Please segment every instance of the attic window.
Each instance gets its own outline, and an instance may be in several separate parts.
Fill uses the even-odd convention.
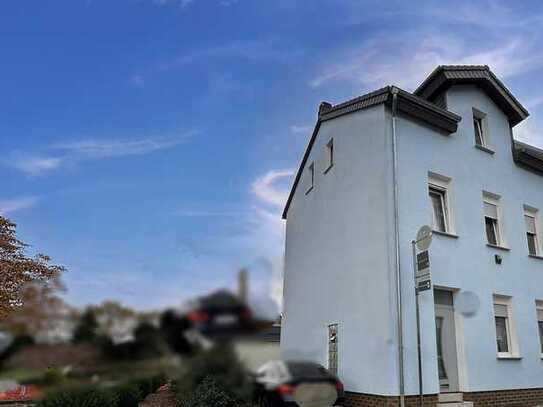
[[[314,187],[315,173],[315,165],[313,161],[308,167],[308,171],[309,183],[308,190],[307,188],[306,194],[310,192]]]
[[[487,123],[486,114],[476,109],[473,109],[473,121],[474,133],[475,147],[488,148],[488,133],[487,129],[488,129]]]
[[[334,141],[335,140],[331,139],[330,140],[326,145],[327,165],[325,171],[324,169],[324,173],[326,173],[331,169],[334,164]]]

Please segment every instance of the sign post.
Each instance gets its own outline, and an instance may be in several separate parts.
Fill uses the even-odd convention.
[[[416,305],[417,342],[419,391],[419,406],[423,407],[423,390],[422,367],[421,334],[420,321],[419,292],[431,289],[431,281],[430,264],[428,248],[429,248],[432,240],[432,229],[428,226],[422,226],[417,233],[416,240],[412,240],[412,248]],[[421,251],[417,254],[417,248]]]

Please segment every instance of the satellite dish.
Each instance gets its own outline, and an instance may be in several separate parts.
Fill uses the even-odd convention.
[[[475,316],[478,312],[480,308],[480,301],[478,296],[474,292],[468,291],[463,291],[458,294],[455,300],[455,307],[463,316],[467,317],[471,317]]]
[[[416,241],[416,245],[419,250],[423,251],[428,249],[431,243],[432,239],[432,228],[427,225],[425,225],[420,228],[417,233]]]

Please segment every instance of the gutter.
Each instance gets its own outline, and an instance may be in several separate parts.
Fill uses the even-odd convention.
[[[396,288],[397,324],[398,359],[400,407],[405,407],[405,390],[404,357],[403,328],[403,310],[400,255],[399,222],[399,195],[398,172],[398,156],[397,145],[396,122],[398,103],[398,97],[399,89],[395,87],[391,87],[392,99],[392,144],[393,166],[394,224],[395,254]]]

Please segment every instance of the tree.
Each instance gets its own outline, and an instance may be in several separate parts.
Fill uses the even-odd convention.
[[[25,252],[27,245],[17,238],[16,233],[16,225],[4,217],[0,216],[0,321],[24,304],[23,294],[26,287],[31,283],[46,283],[52,279],[59,276],[65,269],[61,266],[51,264],[51,258],[43,254],[38,254],[33,257],[28,257]]]
[[[95,342],[98,337],[98,324],[96,320],[95,313],[93,309],[89,307],[83,314],[80,319],[74,331],[73,338],[73,343],[90,342]]]

